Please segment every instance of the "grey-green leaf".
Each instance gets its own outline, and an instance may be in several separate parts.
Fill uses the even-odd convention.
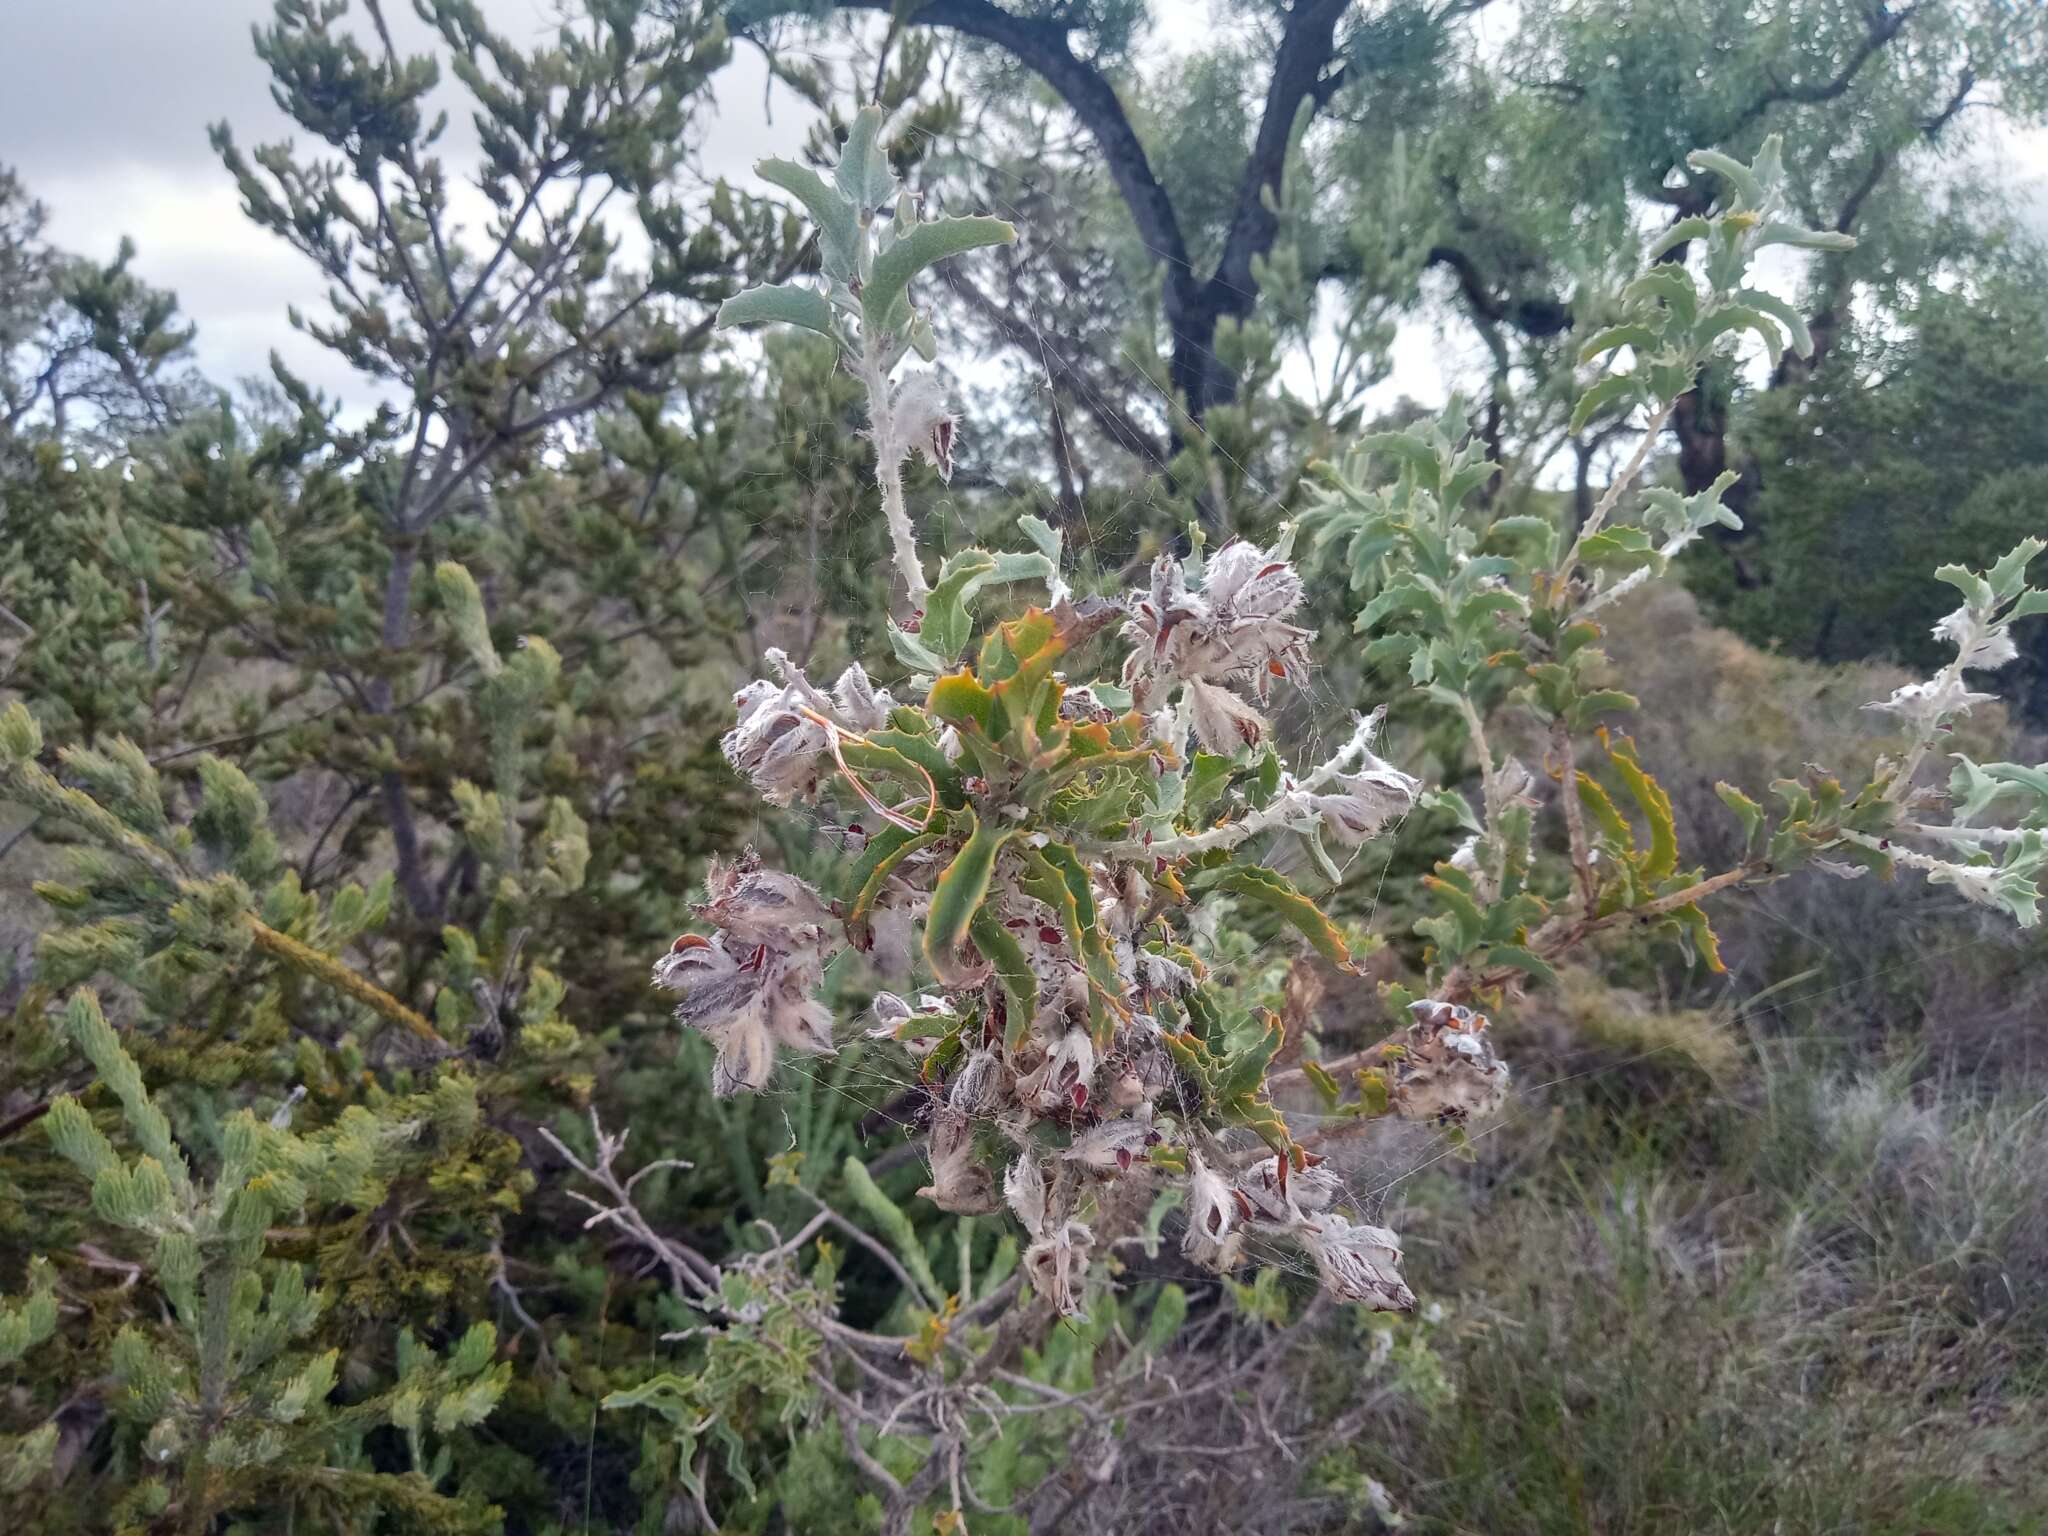
[[[1783,325],[1797,354],[1802,357],[1812,356],[1813,342],[1807,323],[1796,307],[1777,295],[1756,289],[1742,288],[1734,296],[1745,304],[1770,316]]]
[[[1595,382],[1580,398],[1571,418],[1570,431],[1576,435],[1603,409],[1616,401],[1626,401],[1632,406],[1640,390],[1639,382],[1630,375],[1611,375]]]
[[[717,324],[720,328],[767,323],[789,324],[833,336],[831,307],[822,293],[793,283],[754,287],[726,300],[718,311]]]
[[[884,115],[880,107],[870,105],[856,114],[834,175],[836,188],[861,211],[869,212],[891,202],[896,197],[896,182],[877,139]]]
[[[1729,182],[1735,189],[1742,204],[1750,208],[1759,208],[1763,201],[1763,189],[1749,167],[1722,152],[1711,150],[1696,150],[1687,156],[1687,164],[1695,169],[1710,172]]]
[[[861,294],[864,324],[876,332],[891,328],[897,303],[902,299],[912,278],[938,261],[976,248],[1012,242],[1015,238],[1015,228],[1005,221],[986,217],[945,218],[919,224],[903,233],[888,250],[878,255]]]
[[[821,256],[826,274],[848,285],[858,280],[860,229],[855,206],[807,167],[782,159],[769,159],[758,163],[755,170],[763,179],[795,196],[803,205],[819,231]]]
[[[1780,244],[1827,252],[1843,252],[1853,249],[1857,243],[1854,237],[1834,231],[1813,230],[1777,221],[1771,221],[1762,225],[1757,234],[1755,243],[1757,248]]]
[[[1675,221],[1648,249],[1645,260],[1656,262],[1680,245],[1694,240],[1706,238],[1711,233],[1712,223],[1706,216],[1694,215]]]

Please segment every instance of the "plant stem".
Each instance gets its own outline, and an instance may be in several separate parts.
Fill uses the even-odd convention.
[[[1560,766],[1558,770],[1561,804],[1568,835],[1570,854],[1583,913],[1590,914],[1595,904],[1597,881],[1591,866],[1591,856],[1578,789],[1575,745],[1569,730],[1561,717],[1552,725],[1552,752]]]
[[[1124,839],[1094,847],[1092,851],[1108,857],[1139,857],[1150,855],[1165,858],[1175,858],[1222,848],[1228,849],[1262,832],[1282,824],[1300,813],[1299,795],[1320,789],[1369,747],[1385,712],[1383,707],[1360,719],[1352,736],[1338,752],[1291,789],[1284,789],[1265,808],[1251,812],[1241,819],[1197,833],[1178,834],[1152,839]]]
[[[1492,889],[1489,894],[1498,892],[1506,859],[1506,848],[1500,845],[1496,834],[1500,800],[1498,771],[1478,708],[1468,693],[1461,692],[1458,696],[1459,709],[1467,727],[1478,760],[1482,778],[1483,842],[1492,848],[1500,867],[1485,872]]]
[[[1577,565],[1584,542],[1598,533],[1626,490],[1640,474],[1656,441],[1671,413],[1674,402],[1666,402],[1652,414],[1636,449],[1616,479],[1612,481],[1576,535],[1557,572],[1552,592],[1562,593],[1573,569]]]
[[[351,968],[273,928],[249,913],[244,919],[257,947],[304,973],[321,980],[440,1049],[443,1053],[452,1054],[452,1048],[426,1018]]]
[[[1937,714],[1929,717],[1917,734],[1902,763],[1885,789],[1883,799],[1894,804],[1901,804],[1910,792],[1921,764],[1945,722],[1945,715]],[[1961,687],[1965,650],[1959,647],[1956,655],[1934,679],[1935,699],[1945,698]]]
[[[1930,825],[1925,823],[1913,822],[1901,824],[1900,832],[1938,842],[1976,842],[1988,845],[1999,845],[2017,842],[2026,834],[2026,828],[1949,826]]]
[[[897,568],[905,583],[908,605],[914,610],[921,610],[930,592],[916,551],[916,536],[906,508],[900,468],[909,446],[898,441],[889,382],[877,359],[863,355],[860,372],[867,391],[871,432],[877,456],[876,474]]]
[[[1894,840],[1881,838],[1849,829],[1841,829],[1836,834],[1839,840],[1882,853],[1902,865],[1929,873],[1952,870],[1958,867],[1952,863],[1922,851],[1902,846]]]

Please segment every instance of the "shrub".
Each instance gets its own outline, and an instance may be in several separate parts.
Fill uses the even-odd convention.
[[[927,573],[904,471],[913,454],[948,475],[957,423],[936,374],[899,368],[938,349],[911,287],[937,261],[1009,235],[994,219],[928,218],[895,185],[875,107],[856,115],[836,166],[763,165],[815,224],[824,288],[783,276],[724,303],[727,324],[785,322],[824,340],[779,356],[800,373],[830,349],[860,387],[900,604],[882,631],[904,681],[883,686],[856,660],[826,689],[779,650],[740,692],[722,752],[768,803],[814,817],[822,851],[784,822],[785,869],[751,851],[711,861],[697,920],[654,964],[685,1028],[678,1067],[611,1088],[635,1129],[690,1138],[645,1160],[586,1107],[643,992],[622,947],[673,914],[715,828],[678,828],[685,857],[646,844],[705,779],[616,742],[677,695],[631,698],[625,661],[571,662],[543,630],[557,577],[592,612],[687,636],[664,661],[696,655],[701,607],[620,595],[661,532],[616,506],[555,546],[545,514],[573,497],[545,471],[493,491],[511,517],[458,519],[427,452],[427,418],[464,409],[422,385],[412,456],[291,472],[225,580],[182,538],[183,588],[356,702],[292,722],[281,774],[341,759],[383,812],[350,852],[361,881],[316,881],[322,837],[290,863],[251,775],[221,756],[178,749],[172,773],[129,737],[56,747],[22,703],[0,713],[0,783],[68,852],[7,1047],[49,1090],[8,1113],[9,1241],[33,1229],[65,1266],[33,1269],[0,1321],[5,1356],[61,1360],[8,1399],[4,1472],[53,1526],[341,1528],[376,1516],[406,1528],[570,1527],[599,1503],[616,1524],[763,1527],[805,1508],[885,1529],[1049,1529],[1082,1518],[1147,1429],[1207,1402],[1225,1443],[1285,1432],[1326,1452],[1331,1436],[1275,1375],[1346,1303],[1412,1309],[1400,1239],[1326,1158],[1382,1122],[1431,1128],[1458,1145],[1508,1094],[1489,1021],[1613,937],[1644,934],[1720,965],[1705,901],[1812,867],[1844,878],[1905,868],[2026,925],[2036,919],[2048,770],[1956,754],[1945,797],[1921,772],[2046,596],[2024,580],[2037,540],[1981,571],[1943,570],[1964,601],[1940,626],[1953,658],[1884,701],[1902,745],[1853,789],[1813,768],[1771,786],[1777,809],[1718,785],[1739,834],[1718,870],[1681,859],[1671,798],[1612,722],[1635,707],[1599,646],[1602,622],[1725,511],[1655,487],[1624,517],[1646,446],[1577,529],[1495,512],[1476,497],[1495,471],[1456,407],[1323,467],[1300,530],[1209,550],[1198,527],[1129,594],[1080,592],[1056,530],[1026,518],[1023,549],[960,551]],[[1779,219],[1776,142],[1749,165],[1703,152],[1725,202],[1676,226],[1585,355],[1630,358],[1587,386],[1579,413],[1642,407],[1656,425],[1729,332],[1801,346],[1797,316],[1741,281],[1755,249],[1832,241]],[[1371,940],[1317,904],[1344,854],[1410,817],[1463,836],[1424,880],[1414,980],[1374,998],[1385,1038],[1329,1056],[1271,1007],[1266,935],[1286,931],[1352,984]],[[1321,764],[1289,767],[1267,712],[1312,662],[1305,583],[1332,569],[1354,593],[1366,660],[1393,668],[1477,763],[1477,802],[1384,759],[1376,710]],[[571,355],[623,403],[606,452],[715,481],[563,298]],[[410,136],[422,79],[329,47],[311,12],[290,11],[267,46],[291,80],[343,59]],[[246,165],[222,139],[260,216],[293,239],[324,201],[274,155]],[[562,46],[559,70],[647,72],[668,116],[698,57],[637,51],[629,25],[604,55]],[[459,382],[508,456],[541,383],[485,371]],[[90,1397],[115,1413],[90,1469],[100,1506],[61,1493],[78,1453],[69,1383],[106,1380]],[[867,1122],[908,1124],[928,1170],[918,1205],[890,1154],[861,1155]],[[649,137],[617,122],[588,151],[631,186],[651,176]],[[425,259],[438,202],[404,135],[386,170],[410,178],[424,222],[393,237]],[[440,19],[469,66],[527,78],[453,6]],[[867,968],[896,978],[858,1042],[839,1023]],[[833,1056],[791,1099],[753,1111],[725,1101]],[[462,316],[412,279],[415,332],[450,335]],[[383,346],[376,304],[344,302],[344,348]],[[631,366],[664,370],[685,340],[657,325]],[[675,240],[646,293],[696,290]],[[1385,1335],[1422,1399],[1434,1395],[1426,1352]],[[983,623],[994,590],[1023,586],[1044,601]],[[1542,776],[1506,747],[1524,726],[1541,742]],[[674,1176],[723,1157],[725,1170],[679,1190]],[[260,451],[294,464],[283,428]],[[475,85],[501,120],[518,104]]]

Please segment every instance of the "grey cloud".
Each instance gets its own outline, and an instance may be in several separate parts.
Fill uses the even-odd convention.
[[[0,163],[16,167],[30,191],[50,206],[52,238],[71,250],[105,259],[125,234],[139,245],[138,270],[148,281],[178,292],[184,312],[198,325],[199,366],[223,384],[266,372],[272,348],[311,381],[360,412],[376,402],[376,391],[285,321],[288,305],[317,316],[324,306],[324,286],[308,263],[241,217],[233,187],[207,142],[207,125],[225,119],[244,146],[291,137],[291,125],[269,97],[267,70],[252,50],[251,26],[271,19],[271,0],[201,0],[196,5],[147,0],[0,0]],[[743,51],[716,84],[723,110],[704,128],[706,169],[738,179],[759,155],[792,152],[810,123],[810,110],[777,86],[772,125],[762,119],[764,68],[756,55]],[[488,19],[524,45],[542,42],[556,29],[556,0],[482,0]],[[441,96],[452,120],[441,147],[452,168],[465,170],[475,151],[459,86],[445,72]],[[429,32],[402,0],[385,7],[401,51],[426,47]],[[367,28],[358,6],[349,21]]]

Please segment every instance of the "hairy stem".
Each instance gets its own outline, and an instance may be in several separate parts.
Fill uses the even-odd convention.
[[[1575,744],[1562,718],[1552,724],[1552,770],[1557,776],[1571,859],[1582,913],[1591,914],[1595,903],[1597,883],[1592,867],[1591,852],[1578,792]]]
[[[1268,805],[1232,822],[1197,833],[1179,834],[1147,840],[1142,838],[1124,839],[1098,846],[1094,851],[1107,857],[1144,857],[1177,858],[1221,848],[1231,848],[1300,814],[1297,796],[1320,789],[1369,748],[1385,712],[1383,707],[1359,719],[1351,738],[1328,760],[1290,790],[1285,789]]]
[[[914,611],[922,608],[930,592],[916,550],[916,535],[906,507],[900,468],[910,446],[899,441],[889,382],[878,360],[869,355],[861,359],[861,376],[867,392],[872,437],[877,455],[877,479],[897,569],[905,584],[908,604]]]
[[[1483,719],[1476,705],[1468,693],[1461,692],[1458,696],[1459,709],[1469,732],[1481,772],[1483,815],[1483,840],[1495,853],[1497,864],[1495,869],[1484,871],[1492,894],[1500,889],[1500,867],[1505,865],[1506,851],[1496,837],[1501,795],[1498,767],[1489,744]]]
[[[1585,522],[1579,529],[1556,574],[1553,591],[1562,594],[1572,571],[1578,563],[1583,545],[1600,530],[1619,502],[1621,497],[1640,474],[1673,408],[1673,403],[1667,402],[1652,413],[1636,449],[1619,474],[1611,483]]]
[[[1946,724],[1946,718],[1938,715],[1928,719],[1920,728],[1899,767],[1886,787],[1883,797],[1888,803],[1901,804],[1912,789],[1915,778],[1928,752]],[[1934,698],[1945,698],[1961,686],[1966,648],[1959,646],[1956,655],[1934,679]]]

